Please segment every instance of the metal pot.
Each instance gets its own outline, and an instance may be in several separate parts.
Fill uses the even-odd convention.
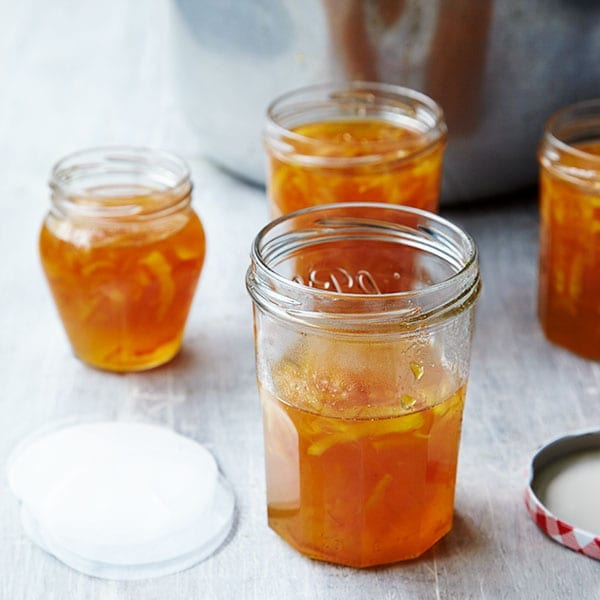
[[[171,0],[174,64],[180,97],[208,157],[242,177],[260,183],[264,182],[264,154],[261,143],[265,111],[270,101],[282,92],[308,84],[345,79],[383,81],[415,88],[433,97],[444,109],[449,130],[449,141],[445,158],[442,199],[445,203],[505,193],[536,181],[535,153],[545,120],[556,108],[576,100],[600,96],[600,2],[590,0],[336,0]]]

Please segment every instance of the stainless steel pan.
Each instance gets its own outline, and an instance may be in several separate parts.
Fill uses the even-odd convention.
[[[535,156],[544,121],[555,109],[575,100],[600,96],[600,0],[171,0],[174,64],[180,97],[207,155],[240,176],[262,183],[264,166],[261,134],[266,106],[279,93],[299,86],[332,80],[349,79],[384,81],[416,88],[435,98],[444,108],[449,130],[442,195],[445,202],[473,199],[506,192],[535,181],[537,168]]]

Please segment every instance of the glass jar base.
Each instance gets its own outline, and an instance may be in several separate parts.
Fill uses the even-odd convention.
[[[571,338],[573,336],[561,335],[561,334],[542,326],[543,332],[547,340],[553,344],[578,356],[585,359],[595,361],[600,361],[600,343],[595,343],[589,338],[587,342],[579,343]]]
[[[104,371],[121,373],[147,371],[162,366],[174,359],[179,352],[182,344],[180,339],[179,339],[161,346],[151,352],[142,354],[131,354],[123,356],[116,356],[99,360],[97,357],[89,357],[74,351],[76,357],[84,363],[93,368]]]
[[[419,545],[411,544],[411,548],[407,548],[403,551],[398,547],[393,555],[390,550],[380,550],[378,557],[376,552],[367,557],[356,556],[356,551],[361,548],[359,542],[353,549],[346,549],[346,555],[343,550],[335,548],[330,549],[299,542],[270,520],[269,527],[290,546],[306,557],[323,562],[355,568],[367,568],[396,563],[418,558],[430,549],[452,530],[452,521],[439,528],[433,535],[428,538],[426,543]]]

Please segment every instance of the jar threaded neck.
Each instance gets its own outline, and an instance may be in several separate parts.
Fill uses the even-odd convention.
[[[122,219],[131,218],[152,218],[171,213],[190,205],[192,185],[188,166],[181,158],[164,151],[134,147],[106,147],[79,151],[65,157],[54,166],[49,183],[52,193],[53,210],[63,213],[81,217]]]

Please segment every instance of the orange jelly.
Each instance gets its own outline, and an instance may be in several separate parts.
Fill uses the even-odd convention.
[[[578,181],[572,175],[578,178],[590,168],[582,156],[573,155],[563,156],[558,166],[542,159],[540,186],[541,235],[540,244],[539,313],[541,324],[548,339],[584,357],[600,360],[600,170],[595,185],[591,176]],[[574,149],[596,158],[600,169],[600,142],[573,145]]]
[[[268,160],[267,187],[272,217],[277,217],[308,206],[345,202],[367,202],[405,205],[436,212],[440,190],[443,152],[446,140],[446,129],[441,109],[433,100],[413,90],[385,84],[364,82],[350,82],[346,84],[314,86],[293,91],[278,98],[269,106],[265,138]]]
[[[268,181],[272,215],[277,216],[312,205],[348,201],[382,202],[407,205],[431,211],[437,211],[441,177],[442,157],[444,145],[440,140],[432,147],[422,150],[426,143],[420,133],[388,122],[375,120],[346,120],[347,121],[313,123],[295,128],[292,132],[310,139],[315,156],[327,159],[349,159],[346,164],[342,162],[335,166],[306,165],[275,156],[270,159]],[[377,144],[380,157],[362,162],[356,159],[369,156],[373,151],[373,143]],[[302,141],[297,141],[297,150],[301,152],[307,147]]]
[[[95,367],[113,371],[133,371],[151,368],[167,362],[177,353],[181,345],[185,324],[205,256],[205,236],[201,222],[189,205],[191,185],[185,173],[175,187],[151,188],[146,184],[106,183],[106,169],[97,169],[104,184],[87,186],[87,172],[79,183],[76,194],[68,194],[67,183],[61,180],[60,168],[53,187],[53,207],[44,221],[39,238],[41,261],[59,313],[75,354],[83,361]],[[122,171],[139,169],[140,151],[134,151],[133,158],[120,149],[114,156]],[[145,160],[156,159],[155,155],[140,155]],[[167,163],[164,168],[174,168],[173,164]]]
[[[277,366],[273,377],[276,396],[261,388],[264,419],[269,525],[299,551],[313,558],[358,567],[394,562],[418,556],[449,531],[452,525],[455,482],[465,387],[454,384],[452,377],[426,359],[400,367],[387,357],[398,353],[389,346],[357,346],[349,350],[319,343],[309,345]],[[395,381],[403,376],[405,383],[399,387]]]

